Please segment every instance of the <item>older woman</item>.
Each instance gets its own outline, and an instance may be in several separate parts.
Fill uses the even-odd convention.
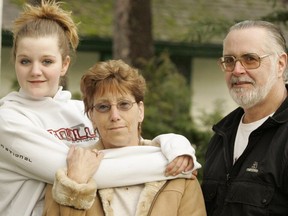
[[[100,165],[99,169],[101,169],[101,160],[106,150],[113,151],[118,150],[123,151],[123,154],[131,154],[136,146],[143,146],[143,151],[148,148],[152,153],[157,150],[152,141],[141,139],[141,127],[144,117],[144,96],[146,88],[146,84],[143,76],[139,74],[137,70],[131,67],[120,60],[112,60],[105,62],[100,62],[96,64],[82,77],[81,84],[81,88],[85,105],[85,110],[92,122],[99,135],[99,140],[97,146],[98,150],[71,149],[67,160],[68,168],[67,172],[63,170],[58,170],[56,181],[53,188],[53,196],[56,201],[62,205],[57,204],[51,200],[51,192],[47,191],[45,215],[103,215],[114,216],[157,215],[186,216],[190,215],[197,216],[205,216],[206,214],[202,192],[198,181],[187,178],[168,179],[163,174],[163,180],[134,185],[127,187],[120,187],[101,189],[96,192],[96,182],[91,178]],[[133,165],[133,161],[127,164],[126,170]],[[128,176],[125,178],[133,178],[133,176]],[[92,157],[91,151],[95,154]]]

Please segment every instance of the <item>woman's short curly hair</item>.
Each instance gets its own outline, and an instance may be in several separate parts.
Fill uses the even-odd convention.
[[[80,86],[85,106],[85,111],[87,115],[89,111],[93,106],[95,93],[100,96],[107,92],[117,93],[124,94],[130,94],[134,96],[137,103],[144,100],[144,97],[146,89],[146,83],[144,78],[137,69],[132,67],[125,63],[121,60],[110,60],[97,63],[88,70],[82,77]]]

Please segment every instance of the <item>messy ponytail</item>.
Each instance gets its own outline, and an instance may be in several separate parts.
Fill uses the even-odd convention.
[[[15,58],[17,48],[17,44],[20,39],[24,37],[36,37],[34,38],[42,37],[57,36],[60,50],[63,58],[76,50],[79,42],[79,39],[77,31],[77,27],[72,18],[71,13],[60,8],[61,2],[57,2],[54,0],[42,0],[40,6],[34,6],[27,4],[24,7],[24,9],[20,16],[14,21],[13,32],[13,57]]]

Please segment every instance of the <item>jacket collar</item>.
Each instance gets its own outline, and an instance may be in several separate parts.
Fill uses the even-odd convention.
[[[165,181],[158,181],[156,182],[151,182],[145,183],[145,186],[140,195],[139,201],[137,205],[135,216],[147,216],[151,207],[152,204],[157,194],[165,184],[167,182]],[[103,209],[105,213],[106,216],[114,216],[113,210],[110,204],[113,200],[114,192],[113,188],[108,188],[106,189],[102,189],[98,190],[102,203]]]

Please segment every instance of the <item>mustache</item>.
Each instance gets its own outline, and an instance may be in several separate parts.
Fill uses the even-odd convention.
[[[250,83],[254,85],[255,83],[255,81],[249,77],[240,77],[232,76],[230,80],[231,85],[232,84],[235,84],[243,82]]]

